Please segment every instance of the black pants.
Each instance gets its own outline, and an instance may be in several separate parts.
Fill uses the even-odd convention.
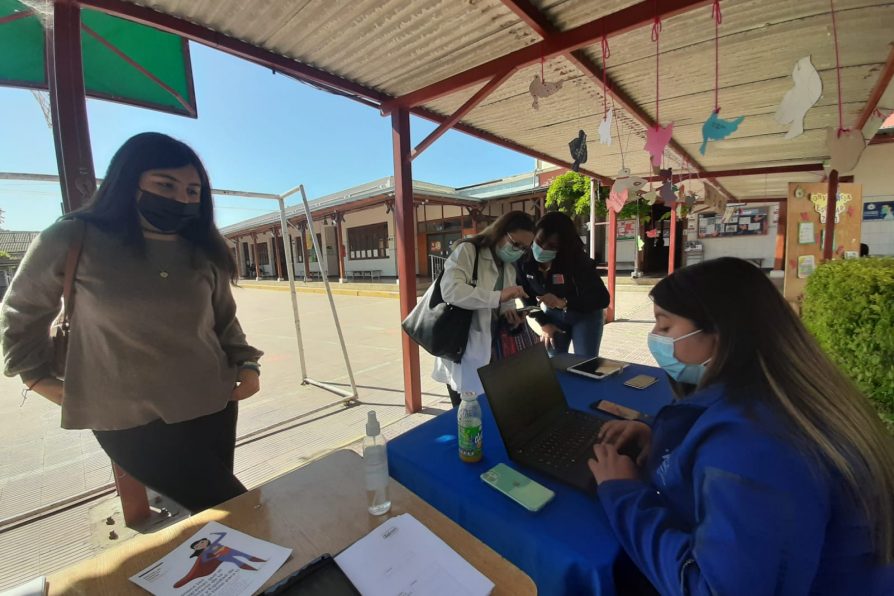
[[[461,397],[460,393],[452,389],[452,387],[448,384],[447,386],[448,394],[452,403],[452,406],[455,408],[459,406],[461,402]]]
[[[230,402],[225,409],[216,413],[180,423],[168,424],[158,420],[130,429],[110,431],[93,431],[100,445],[109,457],[129,474],[148,487],[175,501],[192,512],[198,512],[246,492],[245,488],[233,474],[236,431],[238,412],[237,402]]]

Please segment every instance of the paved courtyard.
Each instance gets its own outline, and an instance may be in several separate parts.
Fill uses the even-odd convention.
[[[289,293],[269,288],[242,287],[235,290],[240,319],[251,342],[265,351],[261,393],[241,403],[235,472],[248,487],[256,486],[337,448],[356,445],[362,437],[368,410],[375,409],[387,436],[394,436],[451,408],[444,387],[430,380],[431,356],[421,353],[424,412],[407,417],[404,407],[398,300],[385,294],[335,297],[359,394],[358,404],[346,408],[338,395],[313,386],[299,384],[298,360]],[[118,543],[108,538],[107,516],[121,517],[117,499],[112,495],[73,505],[61,512],[29,521],[29,512],[112,484],[111,465],[89,432],[60,430],[58,407],[35,395],[23,402],[19,380],[2,378],[0,387],[0,559],[17,563],[0,569],[0,591],[36,575],[48,573]],[[302,293],[298,295],[307,366],[310,378],[347,388],[349,382],[325,294]],[[602,347],[604,356],[635,362],[652,364],[644,339],[651,326],[651,307],[645,286],[619,286],[618,322],[606,326]],[[119,541],[127,535],[119,523]],[[259,430],[272,425],[279,426],[259,434]]]

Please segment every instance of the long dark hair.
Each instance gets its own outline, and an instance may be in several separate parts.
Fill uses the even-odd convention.
[[[510,211],[497,219],[486,228],[477,234],[463,241],[474,244],[479,248],[490,248],[493,250],[503,237],[516,231],[526,231],[534,233],[534,222],[532,217],[526,213],[521,211]]]
[[[869,402],[849,379],[831,362],[769,279],[758,268],[743,260],[727,257],[704,262],[680,269],[657,284],[649,294],[656,304],[671,313],[692,320],[699,329],[717,336],[716,354],[708,365],[700,387],[722,382],[731,390],[730,399],[743,403],[759,399],[783,416],[796,444],[806,449],[823,468],[837,472],[874,526],[875,545],[880,559],[888,565],[894,561],[894,444]]]
[[[211,187],[207,172],[197,154],[187,145],[164,134],[149,132],[133,136],[121,146],[112,159],[103,182],[87,205],[67,216],[89,222],[109,233],[119,236],[124,243],[143,255],[145,248],[145,241],[136,203],[140,176],[146,171],[156,169],[174,169],[192,165],[198,173],[201,183],[199,217],[179,233],[188,240],[234,283],[238,278],[237,268],[231,252],[214,223]]]
[[[577,228],[572,219],[567,215],[557,210],[544,215],[536,224],[536,232],[541,232],[544,241],[554,235],[558,236],[558,248],[555,263],[561,269],[570,273],[573,269],[572,264],[584,254],[584,245],[579,236]]]

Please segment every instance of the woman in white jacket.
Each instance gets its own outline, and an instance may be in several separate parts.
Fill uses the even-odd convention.
[[[492,350],[492,328],[498,317],[503,316],[514,326],[524,321],[516,311],[515,299],[527,297],[524,290],[516,284],[516,270],[514,264],[531,246],[534,236],[534,222],[530,216],[520,211],[513,211],[503,215],[480,233],[457,244],[444,266],[444,272],[441,282],[441,292],[445,302],[458,307],[474,311],[466,349],[459,363],[436,357],[432,379],[447,384],[449,394],[454,407],[458,406],[463,392],[483,393],[477,370],[490,362]],[[477,285],[472,285],[473,273],[476,251],[478,255],[478,274]]]

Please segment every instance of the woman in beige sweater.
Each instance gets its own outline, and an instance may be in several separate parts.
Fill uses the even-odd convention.
[[[195,512],[243,493],[246,489],[232,473],[238,402],[259,391],[259,351],[248,344],[239,324],[231,288],[238,275],[230,252],[213,221],[213,205],[207,173],[194,151],[180,142],[159,133],[143,133],[128,140],[113,157],[104,181],[89,204],[48,228],[33,242],[10,287],[0,311],[0,332],[7,376],[20,375],[27,388],[60,405],[62,428],[91,429],[108,456],[136,479]],[[73,287],[71,325],[64,381],[54,374],[49,327],[59,312],[67,253],[80,238],[82,246]]]

